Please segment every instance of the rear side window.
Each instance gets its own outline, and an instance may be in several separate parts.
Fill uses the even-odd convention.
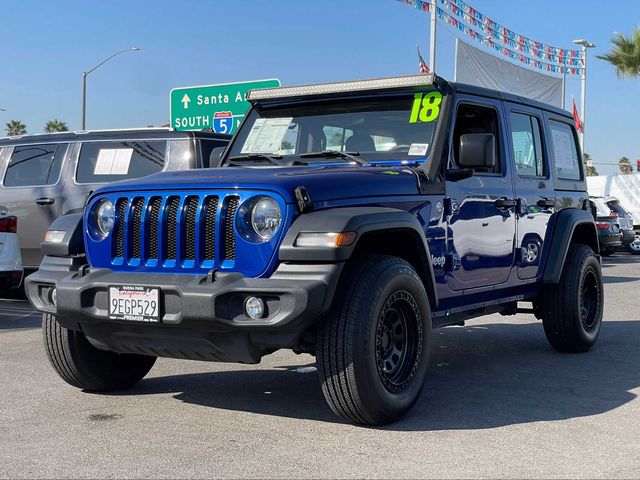
[[[626,215],[629,213],[617,202],[619,201],[608,201],[607,204],[611,210],[617,213],[618,214]]]
[[[544,165],[542,152],[539,120],[535,117],[529,115],[517,113],[511,113],[510,117],[511,123],[512,146],[517,172],[519,176],[529,176],[542,177],[544,174]]]
[[[554,121],[550,121],[551,141],[553,148],[556,174],[559,179],[570,180],[581,180],[581,171],[577,145],[575,136],[572,127],[567,124]]]
[[[18,146],[14,148],[9,161],[5,175],[3,184],[7,187],[36,186],[52,185],[58,182],[62,163],[68,144],[33,144],[35,145]]]
[[[89,142],[84,142],[81,147],[76,174],[76,182],[81,183],[106,183],[121,180],[146,176],[160,171],[164,168],[167,144],[166,140],[158,140],[150,141],[141,140],[137,141]]]

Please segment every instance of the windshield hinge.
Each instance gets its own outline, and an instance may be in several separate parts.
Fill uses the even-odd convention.
[[[308,191],[305,186],[297,186],[294,191],[300,213],[305,213],[312,210],[313,204],[312,200]]]

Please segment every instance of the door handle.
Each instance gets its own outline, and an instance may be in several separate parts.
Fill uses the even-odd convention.
[[[502,197],[495,200],[494,205],[498,208],[503,209],[507,209],[517,207],[518,203],[516,199],[509,199],[505,197]]]
[[[537,202],[537,206],[541,208],[550,208],[555,207],[556,203],[554,199],[550,199],[545,197],[543,197]]]
[[[35,200],[35,203],[42,206],[45,206],[54,204],[55,200],[56,199],[52,198],[42,197],[44,198],[39,198]]]

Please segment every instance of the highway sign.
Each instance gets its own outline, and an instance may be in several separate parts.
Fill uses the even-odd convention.
[[[246,95],[250,90],[260,88],[270,88],[280,86],[280,81],[276,79],[261,80],[213,85],[174,88],[170,93],[170,126],[176,130],[200,130],[209,128],[218,133],[234,133],[251,105],[246,100]]]

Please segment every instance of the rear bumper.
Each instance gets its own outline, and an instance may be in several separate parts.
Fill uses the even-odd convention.
[[[23,270],[9,270],[7,271],[0,271],[0,291],[5,291],[17,288],[19,287],[22,281],[23,275]]]
[[[69,329],[82,330],[93,344],[99,348],[123,352],[211,360],[235,361],[252,363],[258,361],[262,355],[278,348],[293,346],[303,332],[328,310],[343,264],[281,265],[270,278],[248,278],[238,273],[199,275],[121,273],[106,269],[90,269],[85,266],[73,265],[74,260],[46,257],[40,269],[25,280],[26,293],[33,306],[43,312],[54,314],[62,326]],[[160,288],[160,322],[154,323],[111,320],[108,313],[108,287],[120,285],[152,286]],[[244,300],[251,295],[262,298],[267,306],[265,318],[253,320],[244,313]],[[51,288],[56,288],[56,303],[51,302]]]
[[[622,246],[623,233],[612,233],[610,234],[601,234],[598,236],[599,242],[601,248],[616,248]]]

